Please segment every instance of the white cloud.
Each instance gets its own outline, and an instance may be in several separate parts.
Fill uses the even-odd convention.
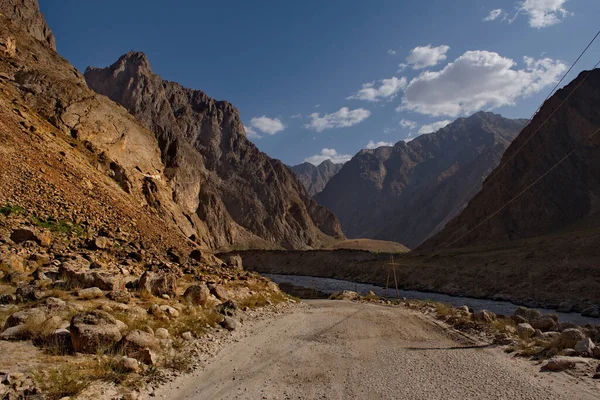
[[[373,149],[384,146],[394,146],[394,143],[392,142],[387,142],[383,141],[375,142],[372,140],[366,145],[366,149]]]
[[[390,49],[386,51],[388,52],[387,53],[390,55],[394,55],[396,54],[396,50]]]
[[[525,13],[529,20],[529,25],[534,28],[541,28],[553,25],[561,22],[564,17],[571,15],[572,14],[563,7],[567,0],[526,0],[521,3],[516,15],[513,19],[517,17],[519,13]]]
[[[263,133],[271,135],[275,134],[285,129],[284,124],[277,118],[274,119],[266,117],[264,115],[260,117],[255,117],[251,119],[250,125],[255,129]]]
[[[482,109],[490,110],[502,106],[515,104],[517,99],[539,92],[545,87],[556,82],[561,74],[568,68],[563,62],[548,58],[536,59],[525,57],[525,68],[516,70],[516,62],[493,52],[483,51],[468,51],[438,72],[424,72],[412,80],[405,90],[402,102],[396,111],[407,110],[433,116],[457,116],[463,114],[469,114]]]
[[[399,124],[404,128],[408,128],[410,130],[414,129],[418,126],[417,122],[409,120],[403,119],[402,119]]]
[[[243,125],[246,133],[246,136],[251,139],[258,139],[262,138],[262,136],[258,134],[255,130],[248,126]]]
[[[404,71],[408,66],[408,64],[404,63],[400,63],[398,66],[397,74],[398,73],[400,73]]]
[[[443,45],[436,47],[432,47],[430,44],[426,46],[418,46],[411,50],[411,52],[407,58],[407,64],[412,66],[415,70],[437,65],[440,62],[447,58],[446,53],[450,48],[448,45]]]
[[[393,99],[401,89],[405,88],[407,84],[407,79],[404,77],[400,78],[392,77],[392,78],[380,80],[381,84],[378,88],[375,88],[374,83],[369,83],[363,84],[362,88],[356,93],[348,97],[347,99],[352,99],[372,101],[378,101],[381,99]]]
[[[299,114],[295,114],[291,116],[291,119],[301,119],[302,117],[302,115],[298,113]]]
[[[308,162],[314,165],[318,165],[326,160],[330,160],[334,163],[344,163],[350,160],[353,157],[350,155],[338,154],[336,150],[334,149],[323,148],[320,154],[309,157],[303,161]]]
[[[485,21],[493,21],[497,19],[499,17],[504,15],[505,17],[506,13],[501,9],[497,9],[490,11],[490,12],[487,17],[482,20]]]
[[[326,129],[349,127],[359,123],[365,120],[371,115],[371,111],[361,108],[350,110],[347,107],[343,107],[335,113],[330,114],[326,114],[321,117],[319,113],[312,113],[310,117],[312,121],[304,126],[307,128],[320,132]]]
[[[446,126],[452,122],[451,120],[441,120],[443,121],[438,121],[433,123],[424,125],[419,129],[418,133],[421,134],[425,134],[435,132],[440,129]]]

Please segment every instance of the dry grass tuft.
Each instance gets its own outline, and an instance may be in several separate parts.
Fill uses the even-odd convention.
[[[78,395],[89,386],[92,382],[91,376],[84,370],[72,365],[61,365],[56,367],[34,372],[33,375],[34,380],[39,384],[46,398],[50,400],[57,400],[66,397],[74,397]]]

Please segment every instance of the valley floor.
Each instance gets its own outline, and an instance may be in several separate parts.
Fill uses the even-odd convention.
[[[451,399],[597,399],[600,394],[599,384],[562,373],[543,373],[533,363],[504,354],[501,349],[477,345],[418,312],[404,308],[342,301],[314,300],[292,312],[262,321],[252,327],[246,336],[228,346],[203,370],[179,379],[153,393],[158,398],[181,399]]]

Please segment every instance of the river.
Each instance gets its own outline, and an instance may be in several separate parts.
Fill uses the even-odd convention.
[[[277,283],[290,283],[297,286],[315,289],[322,292],[329,293],[345,290],[357,291],[360,295],[366,295],[370,290],[379,296],[386,297],[386,291],[383,287],[367,284],[328,278],[294,275],[262,274]],[[446,303],[455,306],[459,306],[466,305],[476,311],[485,309],[495,313],[510,316],[518,306],[518,305],[505,301],[499,301],[448,295],[430,292],[425,292],[406,290],[399,290],[399,296],[410,299],[427,300]],[[589,324],[596,325],[600,324],[600,319],[596,318],[585,317],[577,313],[561,313],[551,309],[535,308],[543,314],[556,314],[561,322],[570,322],[579,325],[584,325]],[[387,294],[388,298],[395,298],[396,294],[395,288],[389,288]]]

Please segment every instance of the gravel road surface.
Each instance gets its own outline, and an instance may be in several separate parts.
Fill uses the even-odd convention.
[[[203,370],[175,381],[155,392],[155,398],[185,399],[428,399],[462,400],[467,399],[599,399],[599,388],[563,373],[541,373],[534,363],[506,355],[499,348],[477,345],[464,340],[420,313],[400,307],[339,301],[307,301],[308,306],[294,312],[263,321],[238,341],[225,347],[215,359]]]

